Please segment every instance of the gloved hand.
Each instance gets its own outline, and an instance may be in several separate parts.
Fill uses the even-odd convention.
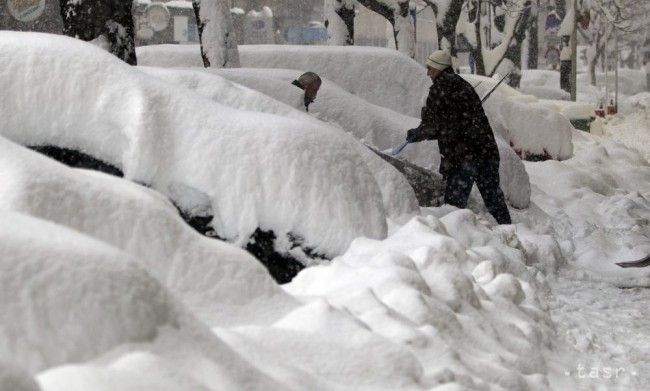
[[[418,129],[419,128],[415,128],[407,131],[406,141],[407,141],[410,143],[415,141],[417,137]]]

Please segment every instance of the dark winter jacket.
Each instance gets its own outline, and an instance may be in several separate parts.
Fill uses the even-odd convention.
[[[409,131],[409,141],[414,142],[426,140],[438,140],[441,156],[441,172],[454,167],[460,167],[463,162],[499,161],[499,153],[493,133],[484,111],[479,97],[472,86],[448,67],[434,82],[430,89],[426,104],[422,109],[422,121],[419,127]]]

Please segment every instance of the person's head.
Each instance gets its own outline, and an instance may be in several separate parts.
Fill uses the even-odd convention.
[[[309,104],[315,100],[322,83],[321,79],[316,73],[312,72],[306,72],[297,79],[299,83],[302,87],[305,92],[305,102],[309,101]]]
[[[452,65],[450,52],[446,50],[437,50],[432,53],[427,59],[426,63],[427,69],[427,75],[434,81],[448,68]]]

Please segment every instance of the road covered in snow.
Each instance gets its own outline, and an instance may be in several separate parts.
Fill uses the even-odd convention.
[[[646,107],[630,103],[629,112],[605,122],[603,137],[576,132],[555,103],[500,86],[485,108],[500,144],[502,184],[512,211],[514,225],[497,226],[474,193],[467,211],[448,206],[418,207],[413,189],[395,168],[369,151],[364,143],[383,150],[402,140],[406,129],[417,124],[418,103],[428,88],[422,67],[392,50],[369,48],[242,47],[242,70],[204,72],[195,47],[150,47],[138,53],[145,67],[132,68],[89,44],[63,37],[1,32],[0,41],[0,109],[0,247],[0,389],[57,391],[118,390],[486,390],[643,389],[650,381],[650,269],[619,269],[615,264],[650,254],[650,165],[642,153],[611,140],[620,135],[644,131],[634,127]],[[292,105],[301,96],[289,81],[306,69],[318,71],[326,80],[309,116]],[[265,252],[266,260],[290,260],[304,267],[288,284],[278,285],[255,256]],[[435,141],[407,147],[405,159],[432,169],[440,159]],[[553,157],[541,162],[520,161],[516,154]],[[496,81],[473,77],[484,94]],[[362,72],[370,60],[382,65],[379,73]],[[36,151],[58,151],[51,159]],[[94,167],[74,165],[86,158]],[[408,92],[408,100],[393,99]]]

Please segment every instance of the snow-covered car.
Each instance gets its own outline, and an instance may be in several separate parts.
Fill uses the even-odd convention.
[[[387,232],[386,211],[377,181],[357,150],[354,140],[336,129],[314,121],[309,123],[277,115],[233,109],[182,88],[161,81],[125,64],[97,47],[71,38],[43,34],[6,32],[0,36],[0,87],[4,92],[0,98],[0,134],[22,145],[34,147],[52,147],[84,154],[113,167],[126,178],[153,188],[168,197],[181,209],[209,211],[209,224],[215,235],[244,247],[256,232],[264,234],[272,243],[272,250],[306,260],[306,253],[330,258],[343,252],[353,239],[360,236],[383,238]]]
[[[421,108],[431,83],[423,67],[411,59],[394,50],[372,47],[305,46],[285,45],[240,45],[239,49],[242,68],[267,68],[305,70],[313,71],[354,95],[374,104],[408,116],[419,118]],[[558,112],[549,109],[533,96],[522,94],[514,89],[502,84],[484,105],[486,113],[495,132],[523,157],[544,158],[563,160],[571,157],[573,149],[571,141],[571,123]],[[202,67],[199,47],[190,45],[156,45],[138,48],[139,64],[162,67]],[[474,75],[462,75],[475,86],[480,97],[485,96],[498,80]]]
[[[407,129],[415,127],[420,123],[418,119],[371,103],[347,91],[331,81],[324,78],[317,99],[310,105],[309,116],[304,112],[302,91],[290,83],[301,73],[294,70],[250,68],[210,70],[192,68],[178,69],[141,67],[145,72],[193,90],[220,103],[235,107],[296,117],[306,121],[312,121],[314,117],[341,129],[354,136],[363,143],[381,150],[387,150],[403,142]],[[501,160],[501,184],[509,204],[517,208],[527,208],[530,200],[530,185],[523,164],[507,143],[497,137]],[[392,217],[401,215],[410,210],[410,197],[396,174],[365,147],[361,146],[359,151],[374,174],[381,187],[387,213]],[[436,172],[440,161],[440,154],[435,140],[411,145],[402,152],[401,156],[408,161]],[[242,91],[236,95],[223,92],[233,86],[225,82],[222,77],[251,89]],[[417,184],[412,183],[417,195],[423,197]],[[270,102],[267,95],[278,100]],[[264,94],[255,94],[251,91],[258,91]],[[421,201],[419,205],[431,205]],[[232,96],[240,96],[236,101]]]

